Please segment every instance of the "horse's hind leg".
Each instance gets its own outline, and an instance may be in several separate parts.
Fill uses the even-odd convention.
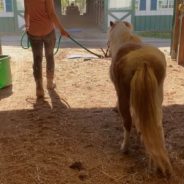
[[[123,120],[124,130],[124,139],[122,144],[121,145],[121,149],[123,153],[124,153],[128,152],[128,148],[129,144],[130,134],[132,124],[131,113],[130,115],[129,99],[125,94],[125,96],[121,95],[120,95],[118,99],[119,111]]]

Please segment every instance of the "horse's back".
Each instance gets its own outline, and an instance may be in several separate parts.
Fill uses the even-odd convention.
[[[158,83],[164,80],[166,71],[166,62],[164,54],[157,48],[153,46],[146,45],[139,43],[129,43],[122,45],[122,46],[119,50],[115,58],[113,59],[112,68],[114,75],[117,76],[118,74],[119,78],[121,78],[126,82],[130,82],[130,81],[136,70],[138,70],[142,65],[146,64],[152,68],[154,72],[157,79]]]

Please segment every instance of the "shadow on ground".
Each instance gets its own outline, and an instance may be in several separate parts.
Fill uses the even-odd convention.
[[[145,155],[143,147],[137,144],[135,136],[131,137],[131,150],[129,155],[124,155],[118,150],[122,139],[122,134],[123,130],[121,121],[118,114],[113,111],[113,107],[82,109],[84,108],[74,109],[70,108],[66,101],[60,98],[56,91],[49,92],[52,104],[51,105],[46,101],[34,101],[27,99],[27,103],[33,103],[33,109],[25,110],[0,111],[0,168],[3,172],[0,173],[1,182],[10,184],[13,183],[62,183],[79,183],[84,180],[87,183],[105,183],[110,184],[122,181],[125,183],[129,182],[134,183],[173,183],[173,180],[168,180],[152,175],[152,177],[148,176],[147,171],[147,159]],[[182,161],[184,158],[184,133],[184,127],[183,123],[184,119],[184,105],[171,105],[163,108],[164,114],[163,120],[167,145],[177,176],[175,181],[179,182],[183,181],[183,176],[181,172],[184,168]],[[3,95],[10,92],[7,88],[0,95],[0,100],[8,96]],[[73,167],[77,162],[80,166]],[[132,135],[136,132],[134,129]]]

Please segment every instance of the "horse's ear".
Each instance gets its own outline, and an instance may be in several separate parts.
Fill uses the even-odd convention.
[[[131,31],[133,28],[132,24],[126,21],[123,21],[123,22],[127,28],[128,27]]]
[[[113,27],[114,26],[114,22],[112,21],[110,21],[110,26]]]

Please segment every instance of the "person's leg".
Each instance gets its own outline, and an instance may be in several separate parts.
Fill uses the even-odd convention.
[[[54,89],[56,86],[53,81],[54,77],[54,71],[55,67],[54,58],[54,49],[56,40],[55,31],[52,31],[52,32],[45,36],[44,39],[45,52],[46,62],[46,68],[47,84],[47,88],[50,89]]]
[[[33,55],[33,74],[36,84],[36,94],[37,98],[43,98],[44,96],[43,84],[42,73],[42,67],[43,51],[43,42],[41,37],[37,37],[30,35],[29,34],[29,39],[31,44]]]

